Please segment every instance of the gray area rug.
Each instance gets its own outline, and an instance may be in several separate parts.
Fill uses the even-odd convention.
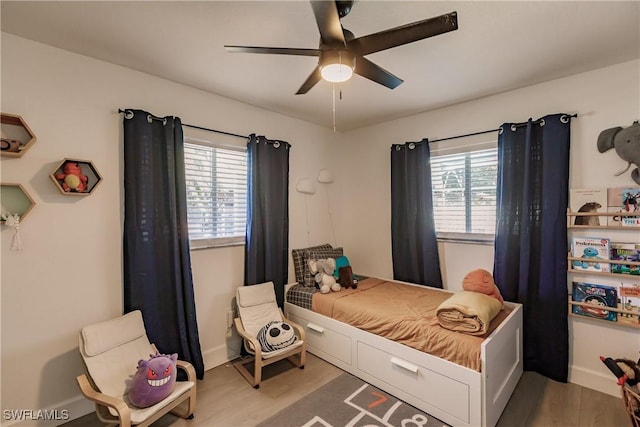
[[[448,425],[347,373],[343,373],[335,379],[276,414],[258,425],[258,427],[361,427],[367,426],[402,427],[442,427]]]

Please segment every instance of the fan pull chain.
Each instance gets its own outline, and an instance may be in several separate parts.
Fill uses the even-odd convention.
[[[335,90],[335,83],[331,86],[333,86],[332,95],[332,107],[333,127],[333,131],[335,134],[336,130],[336,109]]]

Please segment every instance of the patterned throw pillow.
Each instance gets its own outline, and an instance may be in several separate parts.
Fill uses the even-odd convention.
[[[292,250],[292,256],[294,264],[295,277],[297,284],[304,284],[303,279],[304,270],[306,269],[304,257],[304,253],[311,250],[319,250],[332,249],[331,245],[327,243],[327,244],[320,245],[312,247]]]
[[[317,260],[320,259],[334,258],[335,259],[343,256],[343,247],[338,248],[324,249],[319,249],[311,250],[304,252],[304,268],[302,285],[309,287],[316,287],[314,276],[309,269],[307,261],[311,259]]]

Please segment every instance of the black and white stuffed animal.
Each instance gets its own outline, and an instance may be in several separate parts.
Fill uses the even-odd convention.
[[[281,321],[271,321],[259,330],[257,337],[263,352],[270,352],[287,347],[295,342],[297,338],[291,325]]]

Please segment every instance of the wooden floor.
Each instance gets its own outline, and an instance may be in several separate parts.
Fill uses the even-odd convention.
[[[343,371],[308,353],[306,367],[301,371],[285,360],[266,367],[263,373],[263,382],[258,390],[253,389],[230,363],[208,370],[203,381],[198,383],[196,412],[193,420],[185,420],[169,415],[160,419],[152,427],[250,427],[267,418],[340,375]],[[497,427],[513,427],[517,426],[538,427],[625,427],[629,424],[621,399],[572,384],[558,383],[531,372],[525,372],[499,422]],[[92,427],[102,425],[92,413],[64,425],[68,427]]]

